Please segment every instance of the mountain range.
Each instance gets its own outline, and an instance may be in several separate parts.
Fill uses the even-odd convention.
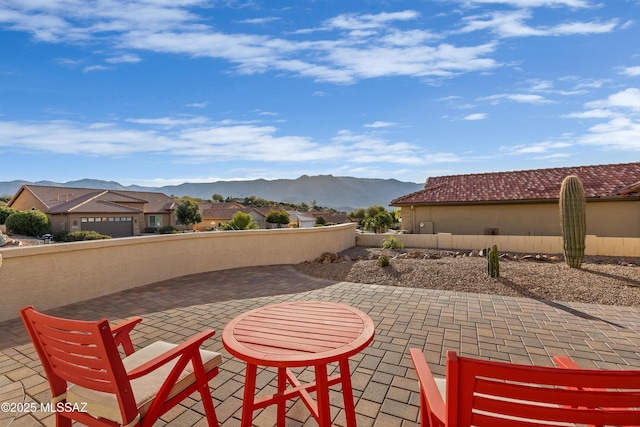
[[[219,194],[225,197],[255,197],[282,202],[315,204],[319,206],[332,208],[346,212],[375,205],[388,206],[390,201],[403,195],[421,190],[424,184],[400,181],[393,179],[382,179],[343,177],[328,175],[309,176],[304,175],[296,179],[285,179],[267,180],[263,179],[244,181],[219,181],[208,183],[188,183],[159,187],[147,187],[134,185],[124,186],[114,181],[86,179],[61,183],[48,181],[31,182],[18,180],[0,183],[0,195],[14,195],[23,184],[34,185],[136,191],[149,191],[160,192],[172,196],[188,196],[205,199],[211,199],[213,194]]]

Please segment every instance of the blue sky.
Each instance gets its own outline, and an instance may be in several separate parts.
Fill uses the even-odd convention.
[[[640,0],[563,0],[289,1],[143,0],[0,0],[0,180],[63,181],[90,178],[153,186],[222,180],[295,178],[323,174],[422,182],[429,176],[627,162],[640,160]]]

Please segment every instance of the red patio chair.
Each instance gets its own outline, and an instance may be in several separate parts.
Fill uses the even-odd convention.
[[[216,415],[208,383],[218,372],[218,366],[222,361],[221,354],[200,349],[201,344],[216,333],[211,330],[203,331],[179,345],[158,341],[135,352],[129,333],[142,318],[134,318],[112,328],[106,319],[95,321],[82,321],[58,318],[37,312],[33,307],[29,306],[19,312],[42,363],[51,388],[52,403],[61,410],[56,411],[56,426],[71,426],[72,419],[88,426],[150,426],[163,414],[197,390],[201,395],[209,426],[218,426]],[[121,358],[119,351],[121,345],[125,358]]]
[[[458,356],[454,351],[447,352],[446,379],[446,393],[442,395],[420,349],[411,349],[410,354],[417,373],[420,389],[420,423],[422,427],[465,427],[469,426],[514,427],[593,425],[640,426],[640,370],[594,370],[580,369],[568,363],[566,358],[557,361],[563,363],[562,367],[541,367],[482,360]]]

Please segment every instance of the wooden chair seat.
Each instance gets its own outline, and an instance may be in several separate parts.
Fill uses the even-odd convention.
[[[85,409],[94,416],[108,419],[120,424],[124,424],[116,395],[103,392],[72,384],[67,388],[66,401],[71,404],[81,405],[86,403]],[[144,418],[155,397],[166,380],[177,362],[176,359],[148,374],[130,381],[132,391],[140,417]],[[123,359],[125,370],[129,372],[142,365],[176,347],[178,345],[157,341],[148,346],[141,349]],[[177,381],[169,393],[167,399],[173,398],[196,381],[194,370],[191,361],[181,373]],[[200,350],[205,372],[209,372],[221,364],[222,360],[222,354],[204,350]]]

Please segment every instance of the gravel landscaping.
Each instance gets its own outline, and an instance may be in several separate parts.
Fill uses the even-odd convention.
[[[311,276],[332,280],[393,286],[415,287],[531,298],[549,300],[640,307],[640,258],[623,258],[586,256],[581,269],[569,268],[564,262],[562,255],[542,255],[502,254],[500,260],[500,278],[490,278],[487,273],[487,260],[477,252],[465,251],[459,252],[418,249],[387,250],[376,248],[354,247],[338,254],[325,254],[313,262],[306,262],[294,266],[298,271]],[[378,259],[383,254],[390,258],[391,264],[387,267],[378,267]]]

